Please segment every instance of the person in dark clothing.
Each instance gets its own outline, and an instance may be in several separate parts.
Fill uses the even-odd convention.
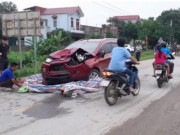
[[[10,67],[3,71],[0,77],[0,87],[3,87],[12,88],[13,84],[17,85],[17,86],[21,87],[23,83],[23,81],[18,81],[16,80],[14,74],[12,73],[18,69],[18,65],[16,63],[12,63]]]
[[[7,37],[3,37],[2,39],[2,43],[0,45],[0,75],[2,72],[3,71],[8,68],[8,55],[7,57],[9,50],[9,46],[7,45],[8,43],[8,38]]]

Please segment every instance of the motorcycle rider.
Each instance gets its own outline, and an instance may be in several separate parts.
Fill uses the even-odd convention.
[[[126,59],[130,59],[133,62],[137,64],[139,64],[139,62],[134,59],[126,48],[124,48],[125,43],[125,39],[123,38],[119,38],[117,41],[118,47],[113,48],[112,53],[112,55],[110,63],[108,69],[111,70],[119,71],[128,75],[129,75],[129,89],[132,93],[134,90],[134,88],[133,87],[136,76],[136,74],[125,66]]]
[[[157,47],[157,51],[159,51],[155,53],[155,60],[154,64],[161,64],[167,68],[167,74],[169,78],[173,77],[171,76],[169,66],[166,62],[167,57],[164,51],[163,53],[161,50],[161,46],[159,44]],[[156,77],[155,70],[155,66],[154,69],[154,77]]]
[[[162,52],[166,52],[165,53],[167,57],[169,56],[172,58],[170,59],[175,59],[174,56],[173,56],[171,51],[166,47],[167,43],[165,42],[161,42],[160,44],[162,48],[161,49]],[[167,60],[165,61],[169,64],[170,68],[170,74],[172,74],[174,70],[174,63]]]

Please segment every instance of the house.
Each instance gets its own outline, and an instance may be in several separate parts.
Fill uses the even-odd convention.
[[[102,35],[102,28],[100,27],[91,26],[85,25],[81,25],[81,30],[83,30],[85,35],[93,35],[98,36]]]
[[[141,22],[142,20],[139,15],[128,15],[126,16],[116,16],[112,17],[115,18],[121,21],[127,22],[138,23],[136,22]]]
[[[85,25],[81,25],[81,30],[83,30],[85,35],[95,36],[99,36],[103,38],[105,38],[108,36],[106,35],[108,31],[109,32],[113,35],[112,36],[117,38],[118,36],[118,28],[116,27],[111,27],[105,28],[107,27],[104,28],[92,26]]]
[[[28,11],[40,11],[41,21],[41,31],[42,37],[46,39],[47,38],[47,34],[56,29],[64,29],[64,30],[69,32],[76,38],[81,37],[84,33],[84,32],[80,30],[80,23],[81,17],[85,16],[84,15],[80,7],[73,7],[55,8],[47,8],[36,6],[32,6],[34,7],[30,7],[23,10]]]

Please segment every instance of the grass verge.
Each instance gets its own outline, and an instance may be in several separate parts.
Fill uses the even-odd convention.
[[[150,59],[154,59],[154,50],[146,50],[148,51],[143,51],[141,54],[141,58],[140,59],[141,61]],[[134,57],[135,59],[135,55],[134,53]]]

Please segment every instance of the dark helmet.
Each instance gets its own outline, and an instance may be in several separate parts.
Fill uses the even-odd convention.
[[[161,50],[162,46],[161,45],[157,45],[157,50]]]
[[[161,46],[166,48],[167,43],[163,41],[163,42],[160,43]]]

